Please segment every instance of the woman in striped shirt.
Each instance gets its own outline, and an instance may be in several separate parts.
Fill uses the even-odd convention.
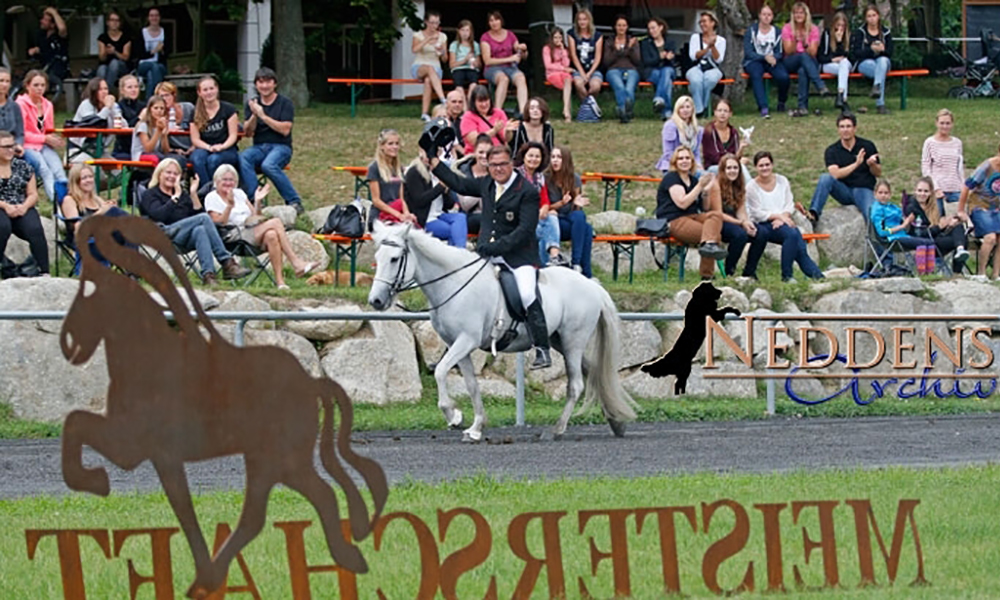
[[[937,132],[932,136],[927,138],[923,145],[921,164],[921,172],[923,177],[930,177],[935,184],[935,193],[941,214],[954,214],[965,178],[962,141],[951,135],[954,119],[953,114],[947,109],[941,109],[937,114],[936,122]],[[946,206],[950,208],[946,212]]]

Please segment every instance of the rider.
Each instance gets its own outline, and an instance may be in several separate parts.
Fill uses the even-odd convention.
[[[482,197],[482,220],[477,246],[480,255],[491,258],[492,262],[509,266],[513,272],[526,313],[526,325],[536,352],[531,369],[551,367],[548,331],[540,299],[536,295],[537,270],[539,262],[535,232],[541,203],[536,187],[514,172],[510,151],[506,146],[494,146],[487,154],[489,175],[478,178],[466,178],[455,173],[438,159],[436,150],[431,152],[433,173],[452,190],[466,196]]]

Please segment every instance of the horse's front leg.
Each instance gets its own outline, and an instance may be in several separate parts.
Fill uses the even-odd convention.
[[[462,426],[463,416],[461,411],[455,408],[454,402],[449,396],[447,386],[447,376],[450,370],[463,358],[469,355],[478,345],[468,334],[461,333],[438,363],[435,369],[435,378],[438,389],[438,407],[443,412],[447,425],[452,428],[456,428]]]
[[[147,450],[129,433],[129,429],[102,415],[90,412],[77,410],[70,413],[65,420],[62,438],[62,464],[64,480],[70,489],[92,493],[106,497],[110,491],[108,474],[104,467],[87,468],[83,466],[82,457],[83,445],[89,446],[120,468],[127,470],[131,470],[144,460]]]
[[[221,581],[213,582],[212,560],[193,505],[183,463],[171,458],[154,458],[153,463],[167,497],[191,548],[196,570],[195,582],[188,591],[188,596],[192,598],[204,598],[221,585]]]
[[[473,363],[471,358],[471,354],[464,356],[459,362],[458,365],[463,376],[474,410],[474,419],[472,425],[463,432],[463,441],[479,442],[482,438],[482,430],[487,421],[484,406],[482,401]]]

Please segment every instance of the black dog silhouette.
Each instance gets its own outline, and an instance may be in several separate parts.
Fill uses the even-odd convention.
[[[685,308],[684,327],[673,348],[661,357],[641,366],[641,371],[648,373],[653,377],[664,377],[671,374],[676,376],[675,394],[680,395],[685,393],[687,380],[690,375],[693,361],[706,337],[705,316],[710,316],[720,324],[728,313],[740,316],[741,312],[733,307],[718,308],[718,301],[723,293],[708,282],[703,282],[694,291],[691,299]]]

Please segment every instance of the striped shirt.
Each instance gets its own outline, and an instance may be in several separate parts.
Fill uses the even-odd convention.
[[[931,177],[934,183],[935,189],[947,192],[960,192],[965,179],[963,153],[963,146],[961,140],[953,136],[948,142],[942,142],[931,136],[924,141],[922,153],[921,168],[922,175]]]

